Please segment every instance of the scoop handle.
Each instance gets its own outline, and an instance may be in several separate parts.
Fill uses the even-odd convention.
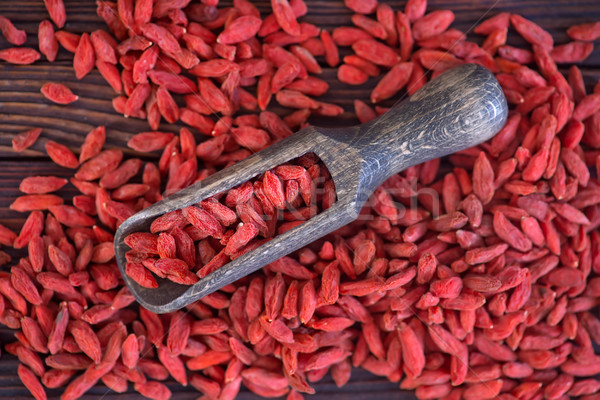
[[[370,176],[369,182],[375,186],[392,175],[414,165],[477,145],[493,137],[505,123],[508,111],[506,100],[501,87],[493,74],[487,69],[475,64],[466,64],[447,71],[428,83],[408,99],[398,102],[388,112],[368,123],[361,125],[349,144],[357,150],[365,163],[364,176]]]

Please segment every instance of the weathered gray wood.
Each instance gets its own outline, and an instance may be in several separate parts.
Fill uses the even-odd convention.
[[[366,124],[350,128],[329,129],[310,127],[149,207],[131,217],[122,224],[115,235],[115,253],[123,278],[138,301],[146,308],[157,313],[171,312],[197,300],[353,221],[374,189],[392,175],[408,167],[474,146],[487,140],[500,130],[506,120],[508,109],[502,90],[491,71],[474,64],[458,66],[434,79],[409,98],[400,102],[382,116]],[[159,288],[151,289],[142,287],[125,274],[125,253],[130,249],[123,241],[130,233],[147,230],[153,219],[162,214],[189,206],[244,182],[267,170],[308,152],[315,152],[329,169],[335,184],[338,200],[332,207],[254,250],[234,260],[191,286],[177,284],[166,279],[158,280]]]

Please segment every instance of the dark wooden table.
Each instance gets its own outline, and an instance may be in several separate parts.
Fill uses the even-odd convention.
[[[57,61],[52,64],[42,61],[30,66],[14,66],[0,63],[0,222],[18,231],[25,217],[9,209],[10,202],[19,195],[18,186],[23,177],[35,175],[71,176],[72,172],[57,166],[48,159],[44,150],[44,142],[49,138],[76,148],[82,143],[84,135],[99,124],[107,127],[107,147],[120,147],[128,153],[133,153],[124,146],[132,134],[149,129],[145,121],[124,118],[113,111],[111,99],[116,95],[96,71],[80,81],[76,80],[71,65],[73,55],[61,49]],[[452,26],[468,33],[481,20],[504,11],[518,13],[534,21],[552,33],[556,43],[565,43],[568,39],[564,31],[569,25],[600,20],[600,0],[430,0],[428,10],[450,9],[455,12],[456,20]],[[360,370],[355,370],[349,383],[339,390],[328,376],[315,385],[317,392],[313,399],[384,399],[415,398],[410,394],[399,390],[398,385]],[[322,99],[344,106],[347,113],[336,119],[310,121],[316,124],[344,126],[358,123],[351,114],[353,99],[367,99],[374,80],[358,87],[349,87],[338,82],[334,70],[326,68],[322,76],[331,83],[331,89]],[[37,25],[48,16],[41,0],[0,0],[0,15],[4,15],[29,33],[26,46],[37,48]],[[309,7],[309,14],[302,19],[327,29],[350,24],[351,12],[344,7],[341,0],[305,0]],[[104,23],[97,17],[95,0],[65,0],[68,17],[65,29],[76,33],[89,32],[104,27]],[[0,361],[0,398],[30,398],[29,392],[24,388],[16,375],[17,360],[5,353]],[[65,82],[81,99],[67,107],[52,104],[43,98],[38,90],[47,81]],[[20,154],[12,153],[11,141],[14,134],[35,127],[41,127],[43,131],[41,138],[32,148]],[[600,51],[596,50],[581,66],[587,85],[592,86],[600,77]],[[133,392],[119,396],[102,386],[93,389],[86,395],[86,399],[105,399],[142,398]],[[174,383],[169,385],[176,400],[195,399],[200,394]],[[14,341],[11,330],[1,328],[0,342],[7,343]],[[57,193],[69,199],[77,192],[70,184]],[[402,10],[406,1],[387,1],[394,9]],[[256,1],[264,16],[269,6],[269,1]],[[244,389],[238,399],[256,399],[256,396]],[[509,36],[509,44],[520,45],[524,42],[513,34]],[[50,398],[59,398],[60,391],[49,391]],[[176,131],[177,127],[166,125],[160,129]],[[7,42],[0,38],[0,48],[9,47]],[[469,38],[481,41],[480,37],[470,33]]]

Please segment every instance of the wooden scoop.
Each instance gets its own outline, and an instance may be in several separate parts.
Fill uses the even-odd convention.
[[[122,223],[115,235],[115,253],[123,279],[139,303],[154,313],[166,313],[179,309],[233,282],[355,220],[367,199],[377,187],[392,175],[414,165],[477,145],[493,137],[503,126],[507,117],[507,105],[502,89],[490,71],[476,64],[465,64],[449,70],[427,84],[409,98],[394,105],[388,112],[368,123],[354,127],[334,129],[309,127],[197,183],[174,194],[134,215]],[[122,241],[132,232],[149,231],[150,223],[160,215],[192,205],[249,180],[268,170],[308,152],[315,152],[329,170],[335,184],[337,200],[331,207],[283,234],[277,236],[258,248],[235,259],[191,286],[181,285],[166,279],[157,278],[158,288],[152,289],[141,287],[125,274],[125,254],[130,248]]]

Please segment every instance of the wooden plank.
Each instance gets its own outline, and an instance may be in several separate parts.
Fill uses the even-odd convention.
[[[0,62],[0,222],[18,231],[25,215],[9,210],[9,204],[19,195],[18,186],[22,177],[36,175],[52,175],[70,177],[73,173],[46,160],[43,144],[46,139],[60,140],[75,149],[82,143],[84,134],[101,123],[107,126],[109,147],[125,148],[126,141],[134,134],[148,129],[146,122],[115,115],[110,102],[115,95],[96,71],[80,81],[75,80],[71,66],[72,55],[61,48],[57,63],[40,62],[30,66],[12,66]],[[596,0],[555,0],[550,4],[543,0],[429,0],[429,10],[451,8],[457,16],[453,27],[468,32],[481,20],[502,11],[517,12],[546,28],[555,37],[557,44],[569,41],[564,30],[572,24],[600,20],[600,3]],[[355,370],[351,381],[341,389],[336,388],[329,376],[315,385],[317,392],[313,399],[356,399],[360,400],[414,398],[414,396],[400,392],[396,384],[362,370]],[[335,69],[326,68],[322,77],[330,83],[331,89],[321,100],[335,102],[349,112],[337,119],[313,119],[312,123],[339,126],[357,123],[351,115],[353,99],[366,99],[377,81],[372,79],[363,86],[349,87],[337,81]],[[36,33],[39,21],[48,18],[42,0],[0,1],[0,13],[28,32],[27,46],[37,47]],[[330,30],[338,26],[350,24],[351,11],[343,7],[343,1],[317,0],[306,0],[310,12],[302,20]],[[95,12],[96,2],[89,0],[66,0],[68,16],[67,31],[86,32],[106,28]],[[31,398],[15,374],[17,363],[14,357],[4,354],[0,362],[0,397],[19,399]],[[80,101],[70,106],[57,106],[44,99],[38,89],[47,81],[64,82],[80,95]],[[43,138],[32,149],[20,154],[12,153],[10,142],[14,134],[33,127],[43,127]],[[596,51],[581,66],[588,85],[593,85],[600,76],[600,52]],[[103,385],[91,389],[86,399],[118,400],[124,398],[107,390]],[[169,386],[178,400],[195,399],[199,394],[170,381]],[[0,328],[0,343],[8,343],[14,341],[11,330]],[[69,184],[57,193],[68,199],[78,192]],[[271,6],[269,1],[254,1],[265,16]],[[512,32],[509,36],[509,44],[522,45],[524,41]],[[396,10],[402,10],[406,1],[386,1]],[[258,399],[245,389],[238,398],[243,400]],[[126,398],[142,398],[134,393],[131,386]],[[178,126],[163,125],[161,129],[174,131]],[[51,398],[58,398],[61,390],[49,392]],[[6,41],[0,39],[0,48],[8,47]],[[483,38],[470,34],[470,37],[481,42]],[[275,112],[284,112],[282,108],[272,107]],[[397,99],[392,99],[383,104],[389,105]],[[348,53],[348,49],[341,49],[343,55]]]
[[[313,385],[318,392],[309,398],[313,400],[346,399],[358,400],[385,399],[407,400],[414,398],[409,392],[399,391],[397,383],[391,383],[387,379],[375,376],[361,369],[352,369],[352,381],[341,388],[337,388],[330,376],[326,376],[323,380]],[[28,391],[21,383],[15,372],[19,363],[16,358],[8,354],[3,354],[0,364],[0,398],[6,399],[9,395],[15,399],[30,399],[31,397]],[[133,384],[129,385],[127,393],[117,394],[101,384],[91,389],[84,397],[87,400],[104,400],[145,399],[133,390]],[[177,382],[169,381],[165,383],[173,394],[173,399],[180,400],[192,400],[199,397],[200,393],[192,389],[183,387]],[[236,400],[259,400],[257,396],[243,388]],[[62,393],[61,389],[47,390],[49,399],[58,399]],[[0,339],[8,338],[6,329],[0,329]]]
[[[9,207],[16,197],[24,194],[19,191],[20,181],[24,178],[30,176],[56,176],[68,179],[73,175],[73,171],[59,166],[46,159],[36,160],[25,160],[13,161],[0,160],[0,222],[17,233],[28,213],[13,212]],[[55,193],[66,199],[74,196],[80,194],[72,184],[68,183],[65,187]]]
[[[124,148],[128,139],[135,133],[149,129],[145,121],[118,116],[112,108],[111,101],[115,94],[96,70],[78,82],[70,66],[72,55],[61,48],[60,56],[61,62],[50,64],[42,62],[27,66],[0,65],[0,157],[37,157],[45,155],[44,144],[46,139],[58,140],[76,149],[82,142],[84,135],[94,127],[103,124],[107,126],[107,145]],[[570,25],[591,20],[600,20],[600,3],[594,0],[569,1],[565,0],[555,1],[551,7],[541,6],[539,1],[501,1],[489,0],[479,1],[465,0],[459,1],[439,0],[430,2],[430,9],[451,8],[457,14],[453,27],[468,32],[481,20],[502,11],[517,11],[548,29],[559,43],[567,41],[565,30]],[[321,100],[338,104],[348,112],[337,118],[312,118],[311,122],[318,125],[333,126],[346,126],[357,123],[352,113],[354,99],[368,100],[370,92],[378,80],[371,79],[363,85],[350,87],[336,80],[336,69],[326,68],[322,76],[331,86],[330,90]],[[28,0],[20,3],[17,10],[11,2],[1,2],[0,13],[10,18],[29,33],[27,45],[36,47],[35,34],[38,22],[46,16],[40,0]],[[342,6],[341,1],[307,1],[310,12],[303,20],[328,29],[350,24],[351,12]],[[79,32],[102,28],[104,23],[95,15],[95,3],[90,1],[67,1],[68,18],[66,30]],[[63,82],[81,97],[77,102],[69,106],[54,105],[39,94],[39,88],[47,81]],[[43,127],[42,138],[32,149],[18,155],[11,152],[11,139],[17,133],[33,127]],[[581,67],[589,85],[593,85],[600,75],[600,52],[596,51]],[[509,43],[517,45],[525,43],[512,31],[509,37]],[[389,1],[390,5],[396,9],[402,9],[404,1]],[[266,16],[269,2],[256,2]],[[177,126],[163,124],[160,129],[175,131]],[[273,104],[272,109],[276,112],[284,113],[283,109]],[[396,101],[397,97],[382,103],[388,106]],[[342,56],[350,51],[342,47]],[[204,136],[197,134],[198,140],[202,140]],[[470,36],[481,41],[482,37]],[[7,46],[5,41],[0,46]]]

